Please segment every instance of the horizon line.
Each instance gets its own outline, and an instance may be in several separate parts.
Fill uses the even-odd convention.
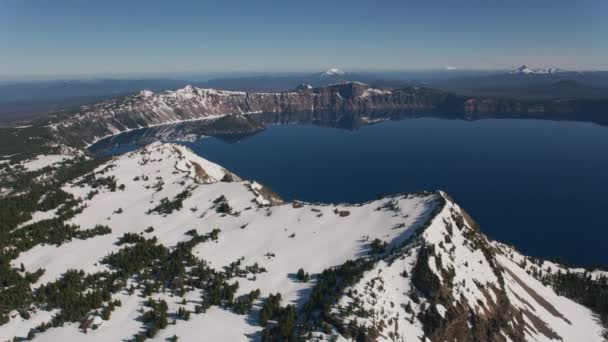
[[[71,81],[121,80],[171,79],[189,81],[188,77],[205,77],[207,78],[235,76],[280,76],[321,73],[327,70],[336,67],[331,67],[321,70],[317,69],[285,70],[238,70],[204,71],[130,72],[76,74],[38,74],[20,75],[0,74],[0,82],[6,83],[15,82]],[[358,73],[422,73],[443,72],[448,73],[471,72],[502,72],[515,70],[516,68],[503,67],[501,68],[462,68],[447,66],[434,68],[398,69],[372,69],[358,68],[348,69],[338,68],[347,74]],[[608,71],[608,69],[570,69],[557,67],[563,72],[601,72]],[[531,67],[532,70],[538,67]]]

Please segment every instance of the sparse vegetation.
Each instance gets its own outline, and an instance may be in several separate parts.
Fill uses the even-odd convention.
[[[371,250],[371,254],[374,255],[381,254],[385,252],[388,245],[386,241],[383,241],[377,238],[372,241],[372,242],[370,246]]]
[[[557,274],[550,276],[550,282],[557,293],[572,299],[577,302],[591,309],[598,314],[606,330],[605,333],[608,333],[608,278],[605,276],[601,276],[596,279],[592,278],[591,274],[587,273],[557,272]]]
[[[173,213],[173,211],[181,210],[183,201],[187,198],[191,196],[191,192],[187,189],[177,194],[171,201],[166,197],[161,199],[160,204],[153,208],[146,213],[150,214],[155,212],[162,215],[165,215]]]
[[[218,213],[225,214],[232,214],[232,209],[230,205],[229,206],[228,201],[224,195],[222,195],[213,201],[214,205],[215,208]]]
[[[297,271],[296,275],[296,279],[297,279],[301,282],[308,282],[310,278],[310,275],[307,273],[301,268]]]

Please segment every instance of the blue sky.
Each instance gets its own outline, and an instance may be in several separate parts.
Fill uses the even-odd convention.
[[[51,77],[140,74],[169,74],[194,72],[283,71],[309,71],[335,66],[348,70],[407,70],[441,68],[447,65],[465,69],[503,69],[525,64],[533,66],[554,66],[571,69],[608,69],[608,1],[520,0],[312,1],[167,1],[111,0],[99,1],[75,0],[0,0],[0,78]]]

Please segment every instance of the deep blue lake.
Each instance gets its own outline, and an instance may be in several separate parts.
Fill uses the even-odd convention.
[[[608,128],[589,123],[557,121],[498,119],[471,121],[423,118],[383,122],[353,131],[307,125],[274,125],[259,133],[235,143],[229,143],[216,138],[206,138],[185,144],[202,156],[223,166],[244,178],[257,180],[269,186],[285,199],[326,202],[360,202],[395,193],[440,189],[447,192],[480,223],[482,230],[491,237],[514,245],[526,254],[547,258],[558,257],[565,261],[583,264],[608,264],[607,242],[608,238]],[[113,152],[121,152],[134,146],[116,147]]]

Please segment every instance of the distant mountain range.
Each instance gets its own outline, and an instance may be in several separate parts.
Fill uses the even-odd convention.
[[[439,70],[421,72],[349,72],[336,68],[330,68],[324,71],[315,73],[294,73],[251,76],[240,76],[216,78],[204,81],[194,81],[169,79],[107,80],[54,81],[7,83],[0,85],[0,121],[13,120],[45,115],[49,112],[76,108],[81,105],[124,95],[146,89],[153,91],[181,88],[189,84],[199,87],[235,91],[258,92],[286,92],[305,84],[315,87],[319,87],[346,82],[362,82],[374,87],[395,89],[411,86],[431,87],[461,95],[472,96],[492,96],[509,97],[517,99],[608,98],[608,72],[577,72],[561,70],[556,68],[543,68],[533,69],[524,65],[514,70],[501,72],[456,70],[452,67]]]
[[[603,99],[608,98],[608,71],[591,71],[583,72],[563,70],[555,68],[537,68],[533,69],[524,65],[518,68],[508,72],[471,76],[446,78],[433,80],[424,83],[425,85],[467,96],[496,96],[530,100],[531,99],[569,99],[573,98],[592,99]]]
[[[608,123],[606,100],[522,100],[488,96],[466,96],[418,85],[390,89],[346,80],[354,75],[332,71],[307,76],[308,82],[326,78],[334,84],[318,86],[298,82],[298,90],[278,92],[249,92],[201,88],[191,85],[175,90],[142,90],[80,107],[72,112],[57,113],[22,127],[2,130],[4,156],[0,168],[0,196],[2,207],[0,340],[97,341],[145,340],[278,341],[604,341],[608,335],[606,325],[608,272],[567,266],[530,257],[483,234],[475,220],[444,191],[389,195],[366,203],[344,204],[285,202],[271,189],[255,181],[249,181],[179,145],[157,142],[123,155],[107,159],[91,157],[83,147],[107,135],[189,121],[210,122],[207,131],[243,133],[264,128],[250,117],[261,114],[286,123],[302,115],[313,121],[339,125],[352,125],[408,116],[434,116],[463,119],[506,117],[603,120]],[[557,92],[581,87],[576,81],[557,78],[550,80]],[[509,73],[485,77],[522,78]],[[170,138],[174,131],[157,132]]]
[[[510,74],[521,75],[540,75],[555,74],[563,71],[557,68],[540,68],[532,69],[526,66],[527,65],[522,65],[522,66],[516,69],[511,71]]]
[[[190,85],[174,91],[153,92],[148,90],[127,96],[118,97],[82,107],[74,112],[56,114],[35,124],[50,129],[50,133],[61,141],[75,145],[89,144],[107,136],[130,130],[172,123],[212,118],[255,114],[272,113],[281,117],[287,117],[301,113],[307,113],[313,116],[313,121],[320,121],[333,125],[343,125],[354,122],[366,122],[408,116],[433,116],[468,119],[491,117],[514,117],[582,120],[608,124],[608,118],[604,112],[608,101],[568,100],[548,100],[528,101],[496,97],[466,96],[426,87],[405,87],[394,89],[375,87],[358,82],[343,82],[327,86],[313,87],[307,84],[299,86],[297,90],[282,92],[245,92],[200,88]],[[563,83],[555,86],[567,90],[576,84]]]

